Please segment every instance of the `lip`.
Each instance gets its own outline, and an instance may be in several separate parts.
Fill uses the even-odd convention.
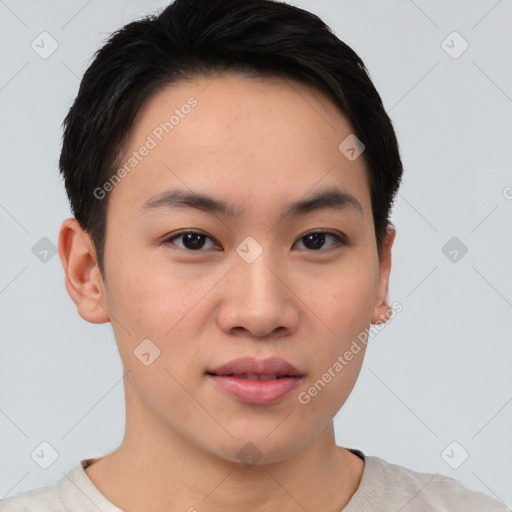
[[[288,362],[280,358],[274,357],[262,360],[250,357],[242,357],[231,361],[207,372],[207,376],[223,391],[243,403],[257,405],[265,405],[277,403],[292,392],[304,379],[305,375]],[[247,374],[267,376],[272,375],[279,377],[266,380],[253,380],[243,376]]]
[[[251,374],[266,375],[276,374],[279,376],[289,376],[300,377],[305,375],[290,363],[283,359],[278,357],[272,357],[261,360],[251,357],[246,356],[232,360],[214,369],[208,371],[209,374],[214,374],[222,376]]]

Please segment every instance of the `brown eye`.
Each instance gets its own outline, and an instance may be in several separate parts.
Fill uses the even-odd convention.
[[[186,250],[199,252],[206,247],[205,251],[206,250],[214,248],[217,245],[215,244],[208,246],[207,240],[213,242],[213,240],[205,234],[193,231],[182,231],[182,232],[175,234],[171,237],[167,238],[164,242],[166,244],[171,243],[169,244],[177,245],[178,247]],[[182,239],[182,245],[177,244],[173,241],[178,239]]]
[[[324,247],[324,251],[328,251],[340,245],[346,245],[345,240],[337,234],[328,232],[319,231],[317,232],[312,232],[305,235],[300,238],[299,241],[303,241],[304,246],[309,250],[315,251],[319,251]],[[334,245],[332,244],[325,250],[324,245],[329,238],[334,239],[336,243]]]

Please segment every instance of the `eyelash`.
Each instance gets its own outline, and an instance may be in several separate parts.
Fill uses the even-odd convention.
[[[337,244],[330,248],[326,249],[310,250],[306,249],[307,252],[328,253],[333,251],[342,246],[348,245],[344,237],[341,236],[336,233],[328,231],[314,230],[303,235],[299,237],[298,241],[310,235],[317,234],[326,234],[331,236],[336,239]],[[175,245],[172,241],[174,239],[187,234],[194,234],[201,235],[211,240],[218,245],[213,239],[204,233],[198,231],[190,230],[185,230],[178,232],[167,238],[162,241],[163,244],[171,244]],[[189,249],[180,247],[177,248],[191,253],[196,252],[204,252],[208,250],[200,249],[194,251]]]

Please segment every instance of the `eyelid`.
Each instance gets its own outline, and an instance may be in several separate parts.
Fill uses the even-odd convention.
[[[314,229],[310,231],[307,231],[303,234],[298,237],[298,240],[304,237],[305,236],[318,233],[323,234],[329,234],[333,236],[338,238],[346,243],[346,239],[345,235],[340,232],[334,231],[327,229],[317,228],[319,229]]]
[[[348,242],[346,237],[344,234],[326,229],[318,228],[306,232],[300,235],[294,243],[294,245],[306,236],[316,234],[325,234],[333,236],[337,242],[334,246],[327,249],[311,250],[306,250],[306,252],[324,254],[335,250],[341,246],[347,246]],[[211,236],[201,230],[191,229],[184,229],[164,237],[161,243],[166,244],[172,243],[171,240],[185,234],[193,233],[201,235],[211,240],[216,246],[221,247],[221,244]],[[207,250],[202,250],[200,249],[196,251],[182,248],[178,246],[178,248],[190,253],[194,253],[207,252]]]
[[[320,234],[325,234],[333,236],[336,240],[337,243],[334,246],[327,249],[313,250],[308,250],[305,252],[324,254],[331,252],[337,249],[341,246],[347,246],[348,244],[347,238],[344,234],[326,229],[314,229],[314,230],[306,232],[298,237],[294,245],[304,237],[310,235],[319,233]]]
[[[161,243],[165,245],[165,244],[172,243],[171,240],[180,236],[180,235],[191,234],[189,233],[195,234],[202,235],[206,238],[211,240],[213,243],[219,247],[221,246],[217,240],[203,231],[194,229],[185,229],[178,231],[167,236],[167,235],[163,238]],[[202,252],[206,252],[203,250],[199,250],[195,251],[183,249],[180,247],[177,248],[191,253],[195,252],[199,253]]]

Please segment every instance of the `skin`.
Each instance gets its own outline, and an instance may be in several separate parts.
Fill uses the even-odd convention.
[[[112,190],[108,208],[104,282],[98,269],[93,243],[74,218],[62,223],[58,249],[65,272],[65,285],[82,318],[93,323],[111,322],[125,371],[126,429],[122,445],[84,470],[105,497],[127,512],[183,510],[216,511],[339,511],[357,490],[363,471],[363,461],[335,442],[333,420],[355,385],[364,357],[364,348],[305,406],[296,396],[313,385],[370,323],[382,323],[390,312],[387,299],[394,229],[389,226],[380,261],[377,255],[367,171],[363,156],[349,162],[337,147],[353,130],[347,118],[319,90],[293,81],[248,78],[229,73],[214,78],[201,78],[163,88],[142,107],[128,141],[127,154],[139,148],[156,127],[193,95],[199,104]],[[263,358],[276,355],[289,361],[307,376],[298,389],[274,405],[246,405],[220,391],[204,372],[243,354]],[[201,192],[226,201],[238,214],[232,218],[191,208],[140,210],[146,200],[170,187]],[[328,186],[336,186],[349,192],[361,203],[361,214],[349,209],[320,209],[301,216],[283,216],[284,206]],[[136,347],[147,337],[159,348],[161,354],[147,367],[133,354]],[[164,243],[182,228],[205,233],[204,246],[198,250],[187,249],[183,236]],[[264,251],[250,264],[236,253],[237,246],[250,235]],[[347,246],[328,235],[316,251],[303,237],[314,229],[346,236]],[[248,467],[240,462],[237,452],[250,441],[262,455],[257,464]]]

